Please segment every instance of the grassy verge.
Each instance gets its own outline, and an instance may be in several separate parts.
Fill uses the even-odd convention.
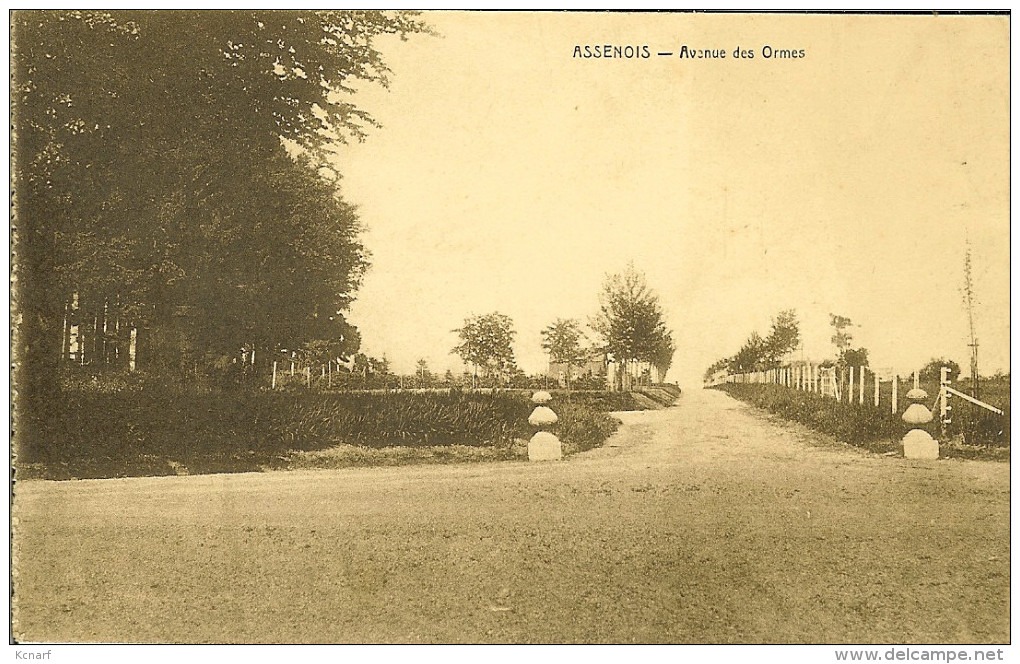
[[[270,468],[505,460],[526,457],[526,442],[535,430],[526,422],[533,406],[526,394],[501,392],[483,394],[454,391],[447,393],[328,393],[309,391],[201,391],[149,384],[138,388],[90,389],[79,386],[65,389],[44,420],[25,426],[33,435],[16,437],[18,478],[64,479],[254,471]],[[626,396],[574,396],[569,401],[556,397],[553,406],[561,419],[554,429],[568,454],[600,446],[620,424],[606,412],[620,409]]]
[[[868,403],[862,405],[841,403],[829,397],[770,384],[724,384],[712,389],[719,389],[740,400],[789,420],[798,422],[820,432],[828,434],[845,443],[881,453],[900,451],[900,441],[907,428],[898,415],[892,414],[890,409]],[[942,456],[990,460],[1009,460],[1009,438],[994,438],[992,443],[977,443],[969,441],[961,434],[942,436],[937,419],[923,428],[939,440]],[[968,425],[960,425],[965,429],[972,430]]]

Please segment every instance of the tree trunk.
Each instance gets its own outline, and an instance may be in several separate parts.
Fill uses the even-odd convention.
[[[70,352],[71,314],[72,316],[71,304],[70,300],[65,300],[64,307],[63,329],[62,336],[61,354],[60,361],[62,363],[68,360]]]

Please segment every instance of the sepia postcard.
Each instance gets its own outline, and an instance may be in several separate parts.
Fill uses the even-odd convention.
[[[11,658],[137,658],[112,644],[668,644],[679,648],[634,654],[695,661],[781,655],[784,661],[1004,661],[1010,651],[1010,12],[392,11],[373,10],[42,10],[11,11]],[[224,651],[164,649],[155,656],[221,658]],[[335,649],[285,651],[334,661]]]

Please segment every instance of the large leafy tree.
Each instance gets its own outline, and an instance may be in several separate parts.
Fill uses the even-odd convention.
[[[481,368],[484,376],[491,379],[500,378],[505,382],[516,365],[513,347],[513,342],[516,335],[511,317],[497,312],[466,318],[463,326],[456,330],[460,342],[454,347],[453,352],[461,357],[464,362],[473,366],[476,372]]]
[[[670,362],[673,354],[671,334],[665,324],[663,313],[657,294],[648,287],[645,276],[630,263],[622,273],[607,275],[600,293],[600,310],[592,322],[592,327],[602,338],[605,350],[624,370],[619,375],[628,375],[627,367],[634,362],[649,362],[668,367],[667,354]]]
[[[13,14],[12,89],[15,149],[15,269],[18,281],[20,390],[51,387],[65,318],[71,315],[98,340],[99,334],[129,324],[163,335],[178,333],[196,353],[233,351],[240,345],[294,347],[313,337],[336,337],[352,331],[343,316],[368,260],[358,240],[357,214],[318,173],[335,141],[362,138],[374,121],[351,101],[353,81],[386,83],[388,72],[372,40],[383,33],[404,35],[424,28],[411,13],[260,11],[26,11]],[[153,351],[169,346],[153,341]]]

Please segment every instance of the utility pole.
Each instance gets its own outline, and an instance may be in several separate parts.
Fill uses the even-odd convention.
[[[966,242],[964,273],[964,299],[967,309],[969,325],[971,354],[970,367],[973,389],[973,396],[979,399],[978,346],[978,342],[975,331],[973,309],[974,304],[972,274],[971,248],[968,235]]]

